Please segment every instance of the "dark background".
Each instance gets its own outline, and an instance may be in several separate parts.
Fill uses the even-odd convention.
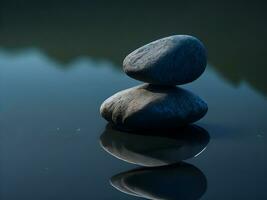
[[[266,94],[267,79],[265,78],[266,70],[265,56],[267,51],[265,47],[267,31],[266,21],[267,17],[267,1],[194,1],[190,0],[178,1],[116,1],[68,0],[64,1],[58,0],[37,1],[31,0],[24,1],[16,0],[0,0],[0,43],[1,47],[13,49],[28,47],[35,47],[43,49],[46,53],[62,62],[68,62],[79,55],[89,55],[97,58],[106,58],[114,62],[119,66],[124,58],[129,52],[146,43],[162,37],[174,34],[188,34],[195,35],[203,41],[208,49],[209,63],[235,86],[244,80],[259,91]]]

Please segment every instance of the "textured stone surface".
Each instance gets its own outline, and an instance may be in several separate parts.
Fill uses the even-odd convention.
[[[206,113],[208,109],[207,104],[196,95],[186,90],[176,87],[166,87],[147,84],[142,84],[142,85],[127,89],[117,93],[105,100],[100,108],[100,113],[107,121],[111,122],[125,130],[139,130],[163,128],[174,128],[186,125],[186,124],[195,122],[203,117]]]
[[[183,160],[193,157],[200,153],[207,145],[209,141],[209,134],[202,128],[198,126],[194,125],[189,125],[185,127],[175,130],[171,131],[136,131],[135,133],[131,133],[120,131],[113,127],[109,123],[100,138],[100,143],[104,150],[116,157],[127,162],[132,163],[143,166],[153,167],[158,166],[162,166],[176,163]]]
[[[179,199],[184,200],[193,200],[200,199],[205,192],[207,188],[207,181],[205,175],[197,168],[190,164],[185,163],[181,163],[178,165],[174,165],[162,167],[149,168],[147,167],[129,171],[116,175],[111,178],[111,185],[120,191],[130,195],[142,197],[146,199],[161,200],[166,199],[171,200],[175,200]]]
[[[197,79],[204,71],[206,67],[207,61],[206,51],[204,45],[196,38],[192,36],[184,35],[176,35],[168,37],[157,40],[139,48],[131,53],[124,59],[123,64],[123,69],[126,74],[135,79],[140,80],[144,82],[156,84],[167,85],[176,85],[185,84],[193,81]]]

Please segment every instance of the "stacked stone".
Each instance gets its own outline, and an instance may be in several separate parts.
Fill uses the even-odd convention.
[[[205,48],[201,41],[192,36],[186,35],[176,35],[163,38],[150,43],[135,50],[126,57],[123,62],[123,70],[128,76],[146,83],[144,84],[118,92],[103,102],[100,109],[101,116],[119,128],[126,130],[142,130],[165,129],[174,129],[197,121],[205,115],[208,109],[207,105],[201,98],[189,91],[176,86],[189,83],[197,79],[205,70],[207,62],[207,57]]]

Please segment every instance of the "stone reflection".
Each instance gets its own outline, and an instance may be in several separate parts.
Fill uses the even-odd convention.
[[[121,173],[112,177],[110,181],[112,186],[124,193],[131,195],[155,200],[160,199],[186,199],[191,200],[198,199],[205,193],[207,186],[207,181],[205,176],[199,169],[192,165],[182,162],[179,164],[161,167],[146,168],[142,168]]]
[[[209,136],[208,132],[204,129],[196,125],[189,125],[178,130],[154,131],[124,132],[119,130],[115,128],[109,123],[100,138],[100,144],[107,152],[116,157],[127,162],[132,163],[143,166],[148,166],[150,167],[167,165],[175,163],[193,157],[197,155],[204,150],[207,145],[209,141]]]

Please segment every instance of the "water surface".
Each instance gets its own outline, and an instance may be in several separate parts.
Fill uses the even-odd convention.
[[[138,167],[115,158],[104,151],[99,144],[99,136],[105,132],[106,122],[99,116],[99,107],[103,100],[118,91],[141,83],[131,79],[121,72],[120,67],[107,59],[97,59],[87,56],[76,58],[67,63],[62,63],[46,55],[43,51],[30,48],[14,52],[1,48],[0,53],[0,109],[1,113],[0,152],[0,196],[2,200],[17,199],[129,199],[140,198],[120,192],[110,185],[110,178],[122,173],[127,174]],[[209,133],[210,141],[205,150],[198,156],[185,161],[191,166],[187,170],[203,174],[196,182],[206,180],[204,188],[193,187],[203,199],[267,199],[266,187],[267,183],[266,179],[267,159],[266,161],[267,105],[266,97],[253,88],[245,81],[237,86],[232,85],[214,71],[214,67],[209,65],[203,76],[195,82],[182,87],[186,88],[199,95],[208,102],[209,110],[207,114],[197,125],[203,128]],[[157,170],[139,169],[137,178],[144,171],[147,177],[157,177]],[[162,187],[163,191],[170,193],[177,190],[174,185],[161,185],[159,181],[155,187]],[[146,187],[135,182],[138,191],[147,192]],[[170,172],[168,168],[160,172],[159,177],[163,177]],[[178,171],[175,181],[183,180],[181,176],[181,171]],[[188,189],[188,198],[192,196]],[[180,169],[175,167],[170,170]]]

